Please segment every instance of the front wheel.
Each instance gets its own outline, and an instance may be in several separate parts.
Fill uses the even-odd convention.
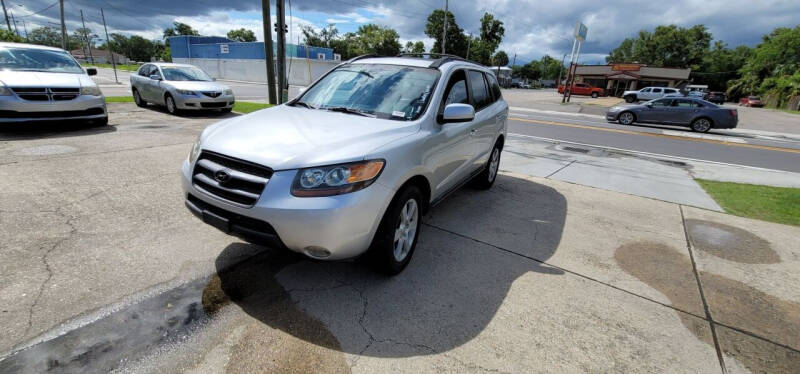
[[[147,102],[143,99],[141,97],[137,89],[134,88],[132,93],[135,104],[140,107],[145,107],[147,106]]]
[[[168,112],[169,113],[174,115],[178,114],[179,111],[172,96],[168,94],[165,99],[165,105]]]
[[[398,274],[408,265],[415,249],[421,226],[422,193],[417,186],[409,185],[402,189],[395,197],[386,211],[367,255],[375,270],[390,275]]]
[[[618,118],[618,122],[622,125],[630,125],[634,123],[635,121],[635,116],[630,112],[624,112],[620,114]]]
[[[479,189],[489,189],[493,185],[499,170],[499,166],[502,148],[499,142],[497,142],[492,150],[489,158],[482,172],[476,176],[473,182],[473,186]]]
[[[598,98],[599,96],[600,95],[596,92],[592,92],[591,95],[592,98]]]

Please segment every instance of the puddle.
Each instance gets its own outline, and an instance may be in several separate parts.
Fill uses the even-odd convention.
[[[153,353],[159,348],[182,342],[209,324],[220,309],[232,301],[248,300],[251,305],[257,305],[259,310],[249,310],[249,314],[260,313],[281,324],[281,329],[310,339],[304,341],[282,333],[276,336],[275,329],[256,322],[233,347],[227,370],[231,372],[249,372],[264,371],[265,366],[275,367],[275,372],[347,372],[347,366],[337,340],[322,323],[298,309],[288,294],[276,281],[274,275],[288,264],[297,261],[298,256],[267,250],[213,276],[196,280],[124,308],[105,317],[50,340],[30,347],[11,355],[0,361],[0,373],[40,373],[49,371],[63,373],[108,372]],[[313,341],[322,346],[316,346],[307,342]]]
[[[764,293],[738,281],[710,273],[699,272],[712,315],[715,321],[747,331],[764,338],[794,348],[790,349],[717,325],[718,336],[722,350],[727,355],[735,358],[752,372],[793,372],[800,366],[800,308],[800,304],[785,301]],[[623,270],[665,295],[673,306],[703,317],[702,305],[689,257],[668,246],[658,243],[638,242],[621,246],[615,253],[615,258]],[[713,347],[713,340],[706,321],[678,312],[683,325],[698,338]]]
[[[72,153],[80,150],[76,147],[65,145],[43,145],[33,147],[23,148],[13,152],[13,155],[24,156],[39,156],[54,155]]]
[[[749,264],[770,264],[782,262],[779,255],[774,251],[768,241],[745,230],[735,227],[710,221],[687,219],[685,223],[693,247],[700,251],[707,252],[726,260]]]

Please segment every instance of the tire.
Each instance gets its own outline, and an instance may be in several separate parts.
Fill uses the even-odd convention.
[[[693,131],[703,133],[707,132],[711,129],[712,125],[712,123],[710,119],[703,117],[695,119],[690,126]]]
[[[592,92],[591,95],[592,98],[598,98],[599,96],[600,95],[596,92]]]
[[[170,94],[166,94],[168,95],[165,95],[165,105],[167,112],[173,115],[177,115],[180,111],[177,107],[175,103],[174,99]]]
[[[421,219],[422,199],[423,195],[418,187],[414,185],[408,185],[398,192],[387,209],[376,233],[367,255],[369,262],[376,271],[389,275],[394,275],[399,273],[408,265],[414,252],[421,229]]]
[[[483,170],[473,179],[472,184],[476,188],[485,190],[491,188],[496,179],[499,170],[499,166],[502,149],[499,141],[495,143],[495,144],[490,154],[490,156]]]
[[[145,107],[147,106],[147,102],[143,99],[141,97],[137,89],[134,88],[132,91],[133,97],[135,104],[139,107]]]
[[[636,98],[634,96],[628,95],[629,96],[625,96],[624,98],[627,104],[628,103],[632,103],[636,101]]]
[[[635,115],[631,112],[627,111],[619,114],[617,120],[618,118],[618,122],[622,125],[631,125],[636,122],[636,118]]]

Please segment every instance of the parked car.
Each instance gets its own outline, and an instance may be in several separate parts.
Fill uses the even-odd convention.
[[[107,125],[108,121],[105,100],[98,86],[89,76],[97,73],[96,69],[91,68],[85,69],[67,52],[61,49],[36,45],[17,43],[0,43],[0,123],[13,123],[50,120],[78,120],[101,126]]]
[[[754,107],[763,107],[764,103],[763,102],[759,96],[748,96],[740,99],[739,104],[739,106]]]
[[[712,128],[735,128],[738,123],[738,113],[736,109],[723,108],[707,101],[687,97],[685,98],[665,98],[649,101],[643,104],[614,106],[607,111],[606,117],[607,121],[616,121],[623,125],[631,125],[637,122],[669,125],[688,126],[695,132],[706,132]]]
[[[569,89],[570,95],[583,95],[590,96],[594,98],[605,95],[604,89],[592,86],[585,83],[576,83]],[[558,89],[558,93],[564,93],[564,85],[559,85]]]
[[[181,168],[185,202],[190,211],[206,223],[250,241],[271,243],[316,259],[337,260],[365,255],[378,269],[391,274],[400,272],[410,261],[421,229],[421,218],[430,207],[467,182],[486,190],[495,182],[505,138],[508,108],[494,74],[483,66],[455,57],[428,59],[409,57],[364,57],[353,59],[331,70],[295,99],[286,104],[225,120],[205,128]]]
[[[690,91],[687,93],[687,97],[689,97],[701,99],[705,99],[707,95],[707,93],[703,91],[696,90],[694,91]]]
[[[235,104],[235,98],[232,90],[227,86],[217,82],[201,69],[193,65],[165,63],[148,63],[141,66],[136,74],[130,74],[130,80],[132,93],[135,103],[142,108],[150,102],[165,107],[169,113],[176,114],[184,110],[217,110],[223,112],[230,112]]]
[[[708,95],[706,95],[705,100],[716,104],[723,105],[726,100],[726,96],[724,92],[713,91],[708,93]]]
[[[683,96],[678,89],[674,88],[660,87],[648,87],[635,91],[625,91],[622,96],[627,103],[633,103],[639,101],[647,101],[665,97],[679,97]]]

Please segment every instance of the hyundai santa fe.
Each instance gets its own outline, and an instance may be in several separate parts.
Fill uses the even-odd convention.
[[[285,104],[219,122],[206,128],[192,148],[182,168],[185,203],[191,212],[208,224],[249,241],[270,243],[317,259],[336,260],[364,256],[379,270],[391,274],[399,273],[410,261],[420,234],[422,217],[430,207],[467,182],[484,189],[491,187],[496,178],[505,137],[508,108],[495,77],[486,67],[455,57],[426,58],[401,56],[356,58],[335,67],[295,99]]]

